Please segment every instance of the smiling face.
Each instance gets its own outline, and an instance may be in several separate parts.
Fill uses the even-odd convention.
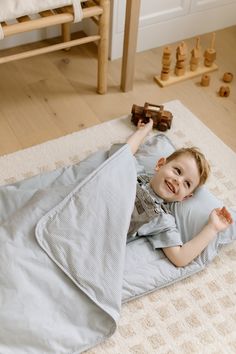
[[[196,161],[192,155],[185,153],[168,162],[167,163],[165,158],[162,158],[158,161],[155,169],[156,171],[155,175],[151,178],[150,184],[155,193],[167,202],[181,201],[192,195],[192,193],[199,184],[200,180],[199,172],[198,167]]]

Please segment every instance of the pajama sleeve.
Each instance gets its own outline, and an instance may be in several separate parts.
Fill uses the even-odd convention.
[[[138,231],[138,236],[145,236],[151,244],[154,249],[170,247],[179,246],[184,245],[181,239],[181,235],[178,229],[177,229],[174,217],[170,214],[166,213],[162,213],[148,223],[142,226]]]

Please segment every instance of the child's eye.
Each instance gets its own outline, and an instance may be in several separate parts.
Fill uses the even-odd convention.
[[[189,181],[187,181],[185,182],[187,187],[190,188],[191,185]]]
[[[181,170],[177,167],[175,167],[175,170],[178,174],[179,176],[181,174]]]

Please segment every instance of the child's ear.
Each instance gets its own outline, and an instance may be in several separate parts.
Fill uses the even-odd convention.
[[[158,171],[160,167],[164,166],[166,163],[166,158],[163,157],[159,159],[156,164],[155,169],[157,171]]]

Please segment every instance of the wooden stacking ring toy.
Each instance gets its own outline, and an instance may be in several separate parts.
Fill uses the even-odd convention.
[[[229,72],[225,72],[223,76],[223,81],[227,83],[230,83],[233,79],[233,74]]]
[[[210,76],[206,74],[203,74],[201,80],[201,86],[207,87],[208,85],[209,87],[210,81]]]
[[[222,97],[228,97],[230,93],[230,89],[229,86],[221,86],[219,91],[219,95]]]

